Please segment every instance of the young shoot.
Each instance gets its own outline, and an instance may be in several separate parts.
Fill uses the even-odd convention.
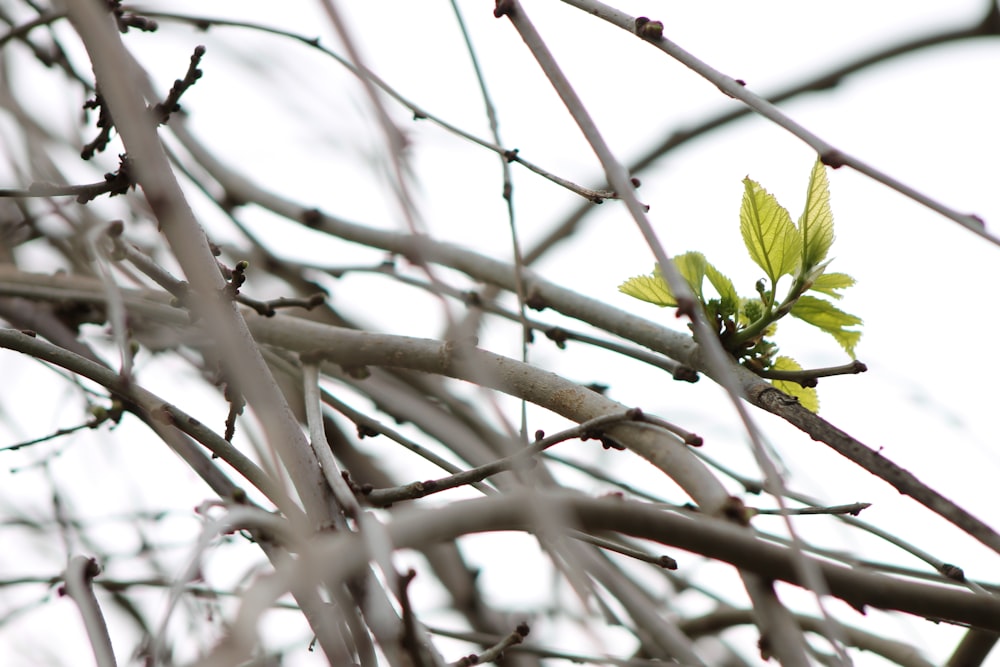
[[[723,347],[742,365],[765,377],[803,369],[793,358],[779,355],[777,345],[773,342],[778,320],[787,315],[791,315],[831,335],[853,360],[861,334],[861,319],[840,310],[830,301],[842,298],[841,291],[856,283],[848,274],[827,271],[831,260],[827,258],[834,239],[834,229],[826,168],[818,159],[811,171],[804,210],[796,225],[786,209],[758,183],[748,177],[744,179],[744,193],[740,211],[740,232],[751,259],[763,270],[765,277],[757,281],[753,296],[741,298],[730,279],[709,263],[701,252],[688,252],[674,257],[674,263],[700,302],[709,321],[714,323]],[[676,301],[657,265],[652,274],[633,277],[621,284],[618,289],[627,295],[664,307],[677,307]],[[818,398],[814,386],[816,380],[803,373],[804,380],[771,379],[773,385],[796,398],[811,411],[818,411]],[[778,283],[786,275],[792,280],[783,297],[779,298]],[[705,278],[715,293],[706,292]]]

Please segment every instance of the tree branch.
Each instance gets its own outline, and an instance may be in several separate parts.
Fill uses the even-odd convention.
[[[922,482],[911,473],[800,405],[797,401],[759,379],[754,379],[747,390],[748,401],[784,419],[817,440],[823,442],[848,459],[887,482],[904,495],[908,495],[996,552],[1000,554],[1000,535],[987,524]]]
[[[692,552],[714,560],[720,560],[768,579],[803,585],[790,550],[763,541],[729,523],[706,517],[698,521],[633,502],[616,499],[594,499],[571,493],[541,493],[539,498],[572,519],[577,528],[590,532],[611,530]],[[831,593],[861,612],[867,607],[901,611],[935,620],[960,623],[995,631],[1000,630],[1000,599],[932,585],[905,582],[859,568],[849,568],[810,558],[828,583]],[[445,540],[452,540],[469,533],[533,529],[534,500],[511,495],[456,502],[433,509],[410,509],[385,527],[397,550]],[[281,571],[259,592],[267,599],[276,599],[291,583],[313,575],[316,567],[335,581],[343,581],[366,566],[370,557],[361,538],[347,534],[323,539],[303,555],[303,565]],[[247,605],[237,614],[245,622],[244,613],[257,613]]]
[[[115,658],[107,625],[93,590],[92,581],[102,570],[95,560],[81,556],[76,556],[71,559],[64,575],[65,585],[64,591],[77,605],[84,623],[98,667],[116,667],[117,663]]]
[[[219,272],[206,235],[192,212],[171,168],[157,135],[155,120],[150,117],[139,91],[142,80],[138,65],[124,47],[113,20],[99,5],[89,0],[68,0],[68,17],[88,50],[103,98],[110,109],[134,167],[135,177],[187,277],[193,288],[199,315],[207,319],[210,328],[225,344],[218,347],[227,371],[259,416],[269,443],[280,455],[308,512],[319,526],[329,522],[329,512],[320,486],[314,484],[320,473],[303,434],[262,358],[235,304],[222,298],[226,284]]]
[[[754,111],[801,140],[815,150],[824,164],[836,168],[848,166],[857,171],[951,220],[993,244],[1000,246],[1000,239],[987,232],[983,220],[974,214],[964,214],[913,188],[829,143],[790,118],[770,102],[749,90],[746,84],[722,73],[697,58],[663,36],[661,23],[661,34],[655,38],[640,37],[693,71],[717,87],[724,94],[742,102]],[[613,24],[631,33],[639,34],[637,19],[596,0],[562,0],[564,2]]]

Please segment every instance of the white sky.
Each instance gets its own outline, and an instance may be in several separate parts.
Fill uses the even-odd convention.
[[[996,378],[1000,367],[991,347],[1000,323],[996,306],[1000,251],[951,222],[843,168],[830,174],[837,238],[833,268],[859,279],[840,305],[866,321],[857,357],[869,365],[869,373],[820,382],[821,414],[989,523],[1000,525],[995,492],[999,463]],[[160,34],[127,36],[164,90],[183,70],[194,44],[206,43],[205,78],[183,98],[194,130],[229,161],[269,187],[349,219],[393,229],[405,229],[377,171],[366,167],[385,149],[361,90],[337,64],[278,38],[223,28],[205,34],[163,22]],[[838,146],[958,210],[979,214],[995,234],[1000,227],[1000,202],[997,197],[1000,44],[994,39],[939,47],[856,74],[832,91],[811,94],[781,105],[794,119]],[[762,95],[878,47],[946,26],[966,24],[983,11],[981,2],[667,2],[618,2],[619,9],[664,21],[666,36]],[[806,145],[763,120],[748,118],[689,144],[643,175],[639,194],[668,252],[702,251],[747,294],[760,276],[744,250],[737,227],[743,176],[760,181],[798,218],[813,157]],[[664,135],[736,104],[694,74],[621,31],[554,0],[525,0],[527,10],[620,159],[627,162]],[[420,106],[485,139],[489,134],[478,90],[447,2],[343,3],[371,69]],[[509,24],[492,18],[492,3],[460,1],[498,109],[504,143],[532,162],[583,185],[597,185],[600,166]],[[391,101],[386,104],[411,141],[421,220],[432,235],[506,258],[510,244],[497,157],[410,116]],[[874,502],[862,516],[978,577],[994,577],[997,556],[789,426],[754,412],[789,470],[789,486],[835,503]],[[576,345],[562,352],[540,336],[530,358],[573,379],[609,383],[611,398],[659,414],[706,437],[706,453],[756,477],[746,439],[717,386],[674,383],[657,372]],[[617,293],[621,280],[651,270],[654,260],[621,205],[606,201],[571,242],[538,266],[545,277],[648,318],[673,323],[672,314]],[[386,331],[422,336],[441,334],[438,302],[376,277],[352,277],[332,285],[334,303]],[[257,19],[337,44],[315,3],[282,3],[280,14],[267,2],[170,2],[146,6]],[[243,217],[287,255],[336,266],[375,263],[382,254],[313,235],[249,211]],[[530,243],[578,205],[578,198],[513,164],[515,205],[521,235]],[[795,323],[782,323],[778,343],[807,367],[841,364],[848,359],[832,340]],[[905,632],[934,661],[945,659],[960,634],[914,619]],[[508,326],[490,325],[483,344],[515,356],[517,335]],[[627,472],[636,484],[659,489],[660,475],[641,463]],[[796,523],[809,538],[855,549],[844,533],[813,535],[807,518]],[[394,308],[373,310],[355,296],[366,289]],[[531,428],[558,429],[560,420],[533,411]],[[508,581],[492,572],[482,580],[499,597]],[[862,548],[882,559],[896,556],[867,541]],[[0,635],[0,653],[24,642]],[[218,231],[218,217],[204,208],[205,224]],[[625,467],[624,455],[614,454],[605,465]],[[858,666],[882,664],[867,656],[858,656]],[[550,310],[532,316],[557,322]],[[862,626],[872,618],[847,617]]]

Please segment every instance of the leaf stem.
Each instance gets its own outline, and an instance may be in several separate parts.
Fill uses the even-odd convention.
[[[773,284],[770,292],[771,298],[765,300],[762,294],[762,301],[766,310],[762,316],[736,333],[732,343],[732,351],[738,351],[741,345],[758,337],[771,325],[781,319],[791,311],[797,301],[807,289],[805,281],[800,275],[794,282],[786,296],[775,310],[773,296],[777,284]]]

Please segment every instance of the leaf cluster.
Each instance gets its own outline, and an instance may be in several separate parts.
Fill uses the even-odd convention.
[[[674,258],[675,265],[701,304],[709,321],[715,324],[723,347],[743,365],[761,374],[771,371],[799,371],[802,367],[792,358],[778,355],[778,347],[773,341],[777,321],[789,314],[831,335],[853,360],[861,332],[856,328],[863,320],[838,309],[832,301],[842,298],[841,291],[855,284],[854,279],[845,273],[826,272],[831,260],[827,257],[835,237],[826,168],[818,159],[811,171],[804,210],[796,223],[771,193],[748,177],[743,180],[744,192],[740,210],[740,232],[751,259],[763,270],[765,277],[756,282],[754,297],[740,297],[730,279],[713,266],[701,252],[688,252]],[[630,278],[618,287],[622,293],[664,307],[677,307],[677,302],[657,265],[652,274]],[[808,408],[816,412],[819,403],[814,389],[792,381],[774,380],[776,387],[798,398]],[[778,283],[786,275],[792,279],[784,298],[778,299]],[[716,295],[706,291],[706,279]]]

